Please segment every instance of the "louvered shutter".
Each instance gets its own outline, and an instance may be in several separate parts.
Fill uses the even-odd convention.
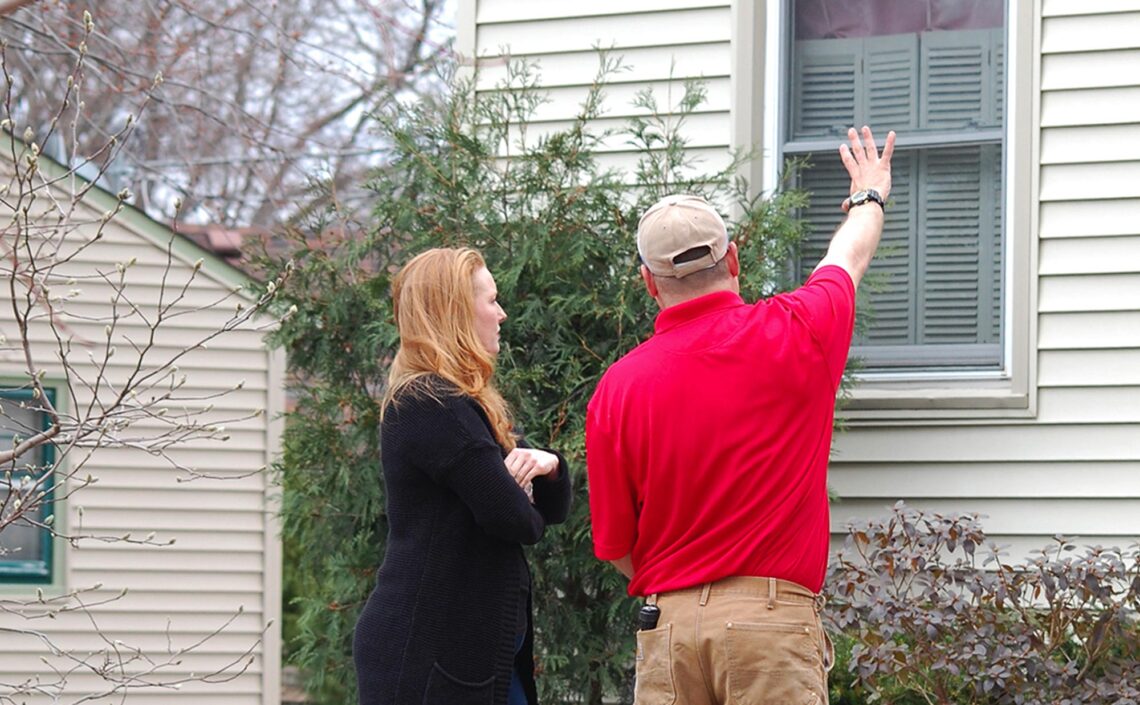
[[[814,137],[845,134],[848,127],[852,125],[861,114],[862,102],[859,77],[863,43],[862,39],[833,39],[829,40],[806,40],[795,43],[792,132],[795,138]]]
[[[865,289],[869,297],[871,319],[869,329],[855,341],[859,345],[906,345],[915,343],[917,302],[916,298],[915,221],[914,189],[917,153],[898,151],[892,161],[892,189],[880,246],[868,272]]]
[[[989,30],[925,32],[920,37],[920,127],[928,129],[954,129],[966,127],[992,125],[995,112],[991,57],[994,33]]]
[[[979,270],[981,266],[978,234],[983,221],[980,180],[982,164],[979,148],[971,146],[951,149],[928,150],[919,155],[922,175],[918,208],[919,256],[919,309],[922,313],[917,340],[920,344],[948,344],[977,342],[979,330]]]
[[[857,115],[858,120],[849,124],[856,126],[863,124],[871,125],[882,136],[892,129],[902,134],[918,126],[918,34],[879,36],[864,42],[863,91],[867,97],[865,114]]]

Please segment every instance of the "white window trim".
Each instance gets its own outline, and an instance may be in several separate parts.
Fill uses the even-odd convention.
[[[1035,168],[1040,150],[1040,75],[1036,47],[1040,46],[1040,8],[1030,0],[1008,0],[1005,171],[1005,239],[1006,245],[1003,359],[1001,371],[937,370],[876,371],[857,374],[852,396],[843,414],[853,424],[891,420],[918,423],[942,419],[1031,418],[1037,414],[1037,284],[1039,197],[1039,169]],[[771,192],[777,184],[781,157],[781,115],[785,92],[781,90],[787,39],[782,31],[788,0],[733,0],[733,110],[731,143],[735,148],[763,144],[763,159],[747,168],[746,178],[762,192]]]

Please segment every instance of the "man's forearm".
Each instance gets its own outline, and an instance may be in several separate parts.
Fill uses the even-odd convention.
[[[821,260],[819,267],[831,264],[840,266],[848,272],[857,288],[867,270],[880,242],[884,221],[883,208],[872,202],[851,208],[847,217],[834,234],[825,257]]]

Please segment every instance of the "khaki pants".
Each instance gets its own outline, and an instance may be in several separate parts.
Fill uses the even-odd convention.
[[[637,633],[635,705],[825,705],[828,701],[826,678],[835,657],[831,643],[822,627],[819,614],[823,599],[798,584],[770,578],[731,577],[707,585],[650,596],[648,603],[656,603],[661,611],[657,629]]]

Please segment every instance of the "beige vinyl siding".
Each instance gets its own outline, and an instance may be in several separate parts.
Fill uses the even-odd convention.
[[[1035,236],[1038,249],[1037,407],[1033,417],[1015,422],[996,420],[954,425],[923,423],[919,413],[911,424],[858,425],[838,438],[831,483],[845,500],[834,507],[834,529],[841,529],[847,518],[879,513],[899,497],[920,508],[981,512],[989,532],[1016,554],[1044,546],[1055,533],[1073,536],[1082,544],[1126,545],[1140,538],[1140,73],[1140,2],[1074,2],[1045,0],[1039,19],[1039,148],[1034,157],[1039,169],[1039,226]]]
[[[696,78],[705,80],[709,98],[689,119],[683,131],[702,170],[718,170],[729,164],[730,116],[732,112],[731,59],[731,3],[726,0],[635,0],[619,3],[591,0],[573,3],[525,2],[521,0],[464,0],[459,11],[459,49],[464,55],[477,57],[479,90],[491,91],[507,77],[507,60],[536,62],[549,102],[539,107],[527,137],[534,138],[569,126],[599,69],[598,47],[622,58],[625,69],[609,77],[605,90],[604,115],[594,126],[595,131],[624,127],[629,118],[645,112],[631,105],[638,90],[652,88],[663,113],[681,97],[685,79]],[[599,151],[600,166],[632,172],[638,157],[622,136],[607,140]]]
[[[177,394],[188,399],[165,402],[170,416],[214,406],[200,421],[225,425],[230,440],[198,440],[170,451],[171,459],[212,477],[180,482],[188,476],[162,459],[137,450],[121,448],[70,453],[64,462],[99,480],[66,500],[66,530],[99,536],[128,534],[140,540],[153,531],[158,542],[174,539],[174,545],[158,547],[83,540],[74,548],[55,542],[63,563],[46,595],[103,585],[84,595],[91,616],[75,613],[27,624],[11,614],[0,614],[4,627],[34,627],[62,647],[83,652],[102,648],[91,622],[95,621],[103,635],[160,661],[222,630],[154,678],[169,681],[220,669],[236,675],[250,658],[250,667],[226,682],[184,684],[179,690],[139,690],[127,699],[135,705],[267,705],[279,702],[280,638],[280,623],[280,550],[268,474],[261,470],[273,460],[279,444],[284,368],[279,354],[265,349],[265,318],[212,340],[206,349],[186,353],[186,347],[231,318],[240,299],[232,291],[247,281],[243,275],[178,237],[168,272],[166,245],[171,232],[130,208],[110,223],[102,240],[82,253],[68,269],[76,284],[58,287],[83,290],[61,319],[76,340],[86,341],[98,361],[102,359],[113,288],[90,275],[97,269],[115,276],[116,264],[134,257],[138,262],[127,270],[127,291],[142,313],[129,315],[125,307],[111,337],[117,351],[107,367],[107,380],[120,385],[132,371],[137,358],[126,339],[146,341],[147,328],[141,316],[156,316],[161,296],[170,302],[190,279],[197,258],[205,261],[155,340],[148,364],[173,359],[187,381]],[[36,673],[50,683],[51,676],[40,659],[48,653],[39,639],[6,634],[0,641],[0,682],[20,681]],[[59,406],[69,413],[91,402],[91,392],[78,385],[68,391],[61,368],[49,368],[45,382],[57,390]],[[36,360],[55,360],[56,350],[53,333],[41,319],[31,330]],[[19,356],[9,350],[0,355],[0,377],[11,384],[25,374]],[[68,696],[99,690],[100,682],[88,674],[68,678]],[[106,194],[91,192],[89,206],[78,216],[94,218],[108,208]],[[35,587],[0,585],[4,598],[35,595]],[[131,432],[142,436],[162,431],[161,421],[133,425]],[[92,377],[84,345],[71,357]],[[11,313],[1,313],[0,326],[12,343]],[[6,286],[0,293],[0,311],[11,311]],[[230,390],[242,382],[242,389],[215,399],[200,399]],[[154,395],[170,387],[159,383]]]

